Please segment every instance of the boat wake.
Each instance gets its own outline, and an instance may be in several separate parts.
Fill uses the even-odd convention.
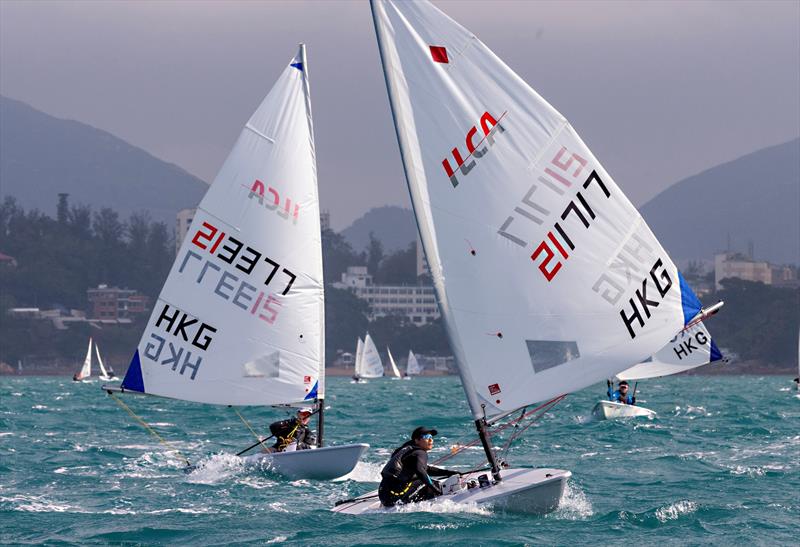
[[[363,462],[359,461],[354,469],[348,474],[333,481],[337,482],[346,481],[348,480],[357,482],[378,483],[382,480],[380,474],[382,468],[382,464]]]
[[[187,482],[194,484],[213,484],[225,481],[244,473],[245,469],[245,464],[242,458],[231,454],[219,453],[207,457],[200,460],[196,465],[196,469],[187,475]]]
[[[594,511],[590,501],[583,490],[571,481],[567,481],[566,486],[559,503],[559,507],[552,513],[548,514],[547,517],[562,520],[584,520],[594,515]]]
[[[403,513],[416,513],[420,512],[441,514],[462,513],[485,515],[492,515],[491,507],[484,505],[480,505],[473,503],[460,503],[446,499],[442,500],[425,501],[404,505],[399,505],[389,510],[382,509],[378,512]]]

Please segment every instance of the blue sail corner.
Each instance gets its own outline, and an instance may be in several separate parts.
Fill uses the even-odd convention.
[[[721,360],[724,357],[716,344],[712,338],[710,345],[710,362]]]
[[[309,393],[304,397],[304,400],[312,400],[317,398],[318,392],[318,382],[315,382],[314,386],[313,387]]]
[[[298,62],[296,63],[291,63],[290,66],[295,68],[303,72],[303,66],[302,62]]]
[[[137,349],[132,359],[122,383],[120,387],[126,390],[137,391],[143,393],[145,392],[141,370],[140,359],[138,349]]]
[[[684,325],[686,325],[701,311],[702,307],[701,303],[682,275],[679,270],[678,275],[680,284],[681,296],[681,301],[684,317]]]

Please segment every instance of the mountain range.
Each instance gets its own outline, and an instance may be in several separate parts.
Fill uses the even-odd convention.
[[[168,163],[106,132],[78,122],[53,117],[16,100],[0,96],[0,194],[14,196],[22,206],[54,214],[58,193],[69,192],[71,203],[85,203],[96,209],[112,206],[124,218],[136,211],[148,210],[152,218],[174,226],[176,211],[197,205],[207,188],[205,183],[174,164]],[[675,260],[712,260],[715,253],[728,249],[744,252],[752,245],[756,259],[779,263],[800,263],[800,138],[759,150],[675,183],[640,208],[644,218]],[[418,235],[411,210],[395,206],[383,206],[370,210],[341,232],[357,252],[366,249],[371,233],[382,242],[386,253],[406,248]]]
[[[170,229],[174,226],[176,211],[197,205],[207,189],[206,183],[177,166],[163,161],[109,133],[79,122],[53,117],[16,100],[0,96],[0,194],[14,196],[20,205],[27,209],[36,208],[54,216],[59,193],[68,193],[70,204],[88,204],[96,211],[103,207],[114,208],[124,221],[133,212],[148,211],[152,220],[165,222]]]

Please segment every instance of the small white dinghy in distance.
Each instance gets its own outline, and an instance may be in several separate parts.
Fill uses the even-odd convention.
[[[495,507],[521,513],[544,514],[555,510],[558,506],[571,472],[558,469],[539,468],[535,469],[511,468],[504,469],[501,482],[493,481],[484,470],[459,476],[453,476],[442,482],[443,495],[424,502],[434,505],[448,501],[461,504],[489,504]],[[391,508],[383,507],[377,497],[377,491],[373,491],[356,500],[343,502],[333,508],[333,512],[355,515],[382,512],[393,512],[404,506],[399,504]],[[483,481],[479,480],[480,475],[484,477]]]
[[[677,335],[664,347],[645,361],[618,373],[615,378],[619,381],[624,380],[628,382],[673,375],[712,363],[724,363],[725,359],[703,323],[695,318],[686,329]],[[657,413],[648,409],[618,402],[600,401],[593,408],[592,415],[598,419],[609,419],[633,417],[654,417]],[[722,306],[721,302],[712,307],[718,310]],[[703,309],[698,317],[705,315]],[[634,386],[634,398],[636,389]]]
[[[249,456],[243,458],[246,464],[264,466],[277,473],[290,479],[331,480],[345,476],[353,470],[363,454],[370,448],[368,444],[359,443],[344,445],[269,453],[261,453]]]
[[[592,412],[594,417],[601,420],[610,419],[636,417],[644,417],[653,418],[656,416],[656,412],[646,408],[634,405],[630,405],[618,402],[606,401],[599,401],[595,406]]]

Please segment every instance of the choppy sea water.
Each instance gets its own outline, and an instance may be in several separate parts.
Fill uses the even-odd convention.
[[[328,512],[335,501],[374,490],[386,455],[418,424],[438,427],[436,456],[460,439],[470,439],[474,432],[457,378],[417,378],[411,381],[376,380],[357,386],[342,378],[329,378],[325,436],[328,443],[367,442],[372,448],[350,477],[335,482],[285,481],[264,469],[246,469],[232,453],[254,441],[232,410],[148,397],[125,396],[130,405],[200,468],[189,476],[182,472],[182,463],[93,384],[76,384],[66,378],[0,378],[0,542],[7,544],[154,544],[233,545],[238,543],[316,545],[466,544],[474,545],[605,544],[798,544],[800,521],[800,399],[786,377],[681,377],[640,382],[637,400],[659,414],[654,420],[594,421],[589,418],[592,406],[605,391],[604,384],[569,396],[511,447],[507,458],[514,466],[549,466],[574,472],[560,510],[543,517],[512,514],[489,508],[453,504],[410,508],[391,514],[348,516]],[[278,409],[243,409],[244,416],[261,431],[287,413]],[[472,450],[451,463],[466,467],[480,462],[481,450]]]

